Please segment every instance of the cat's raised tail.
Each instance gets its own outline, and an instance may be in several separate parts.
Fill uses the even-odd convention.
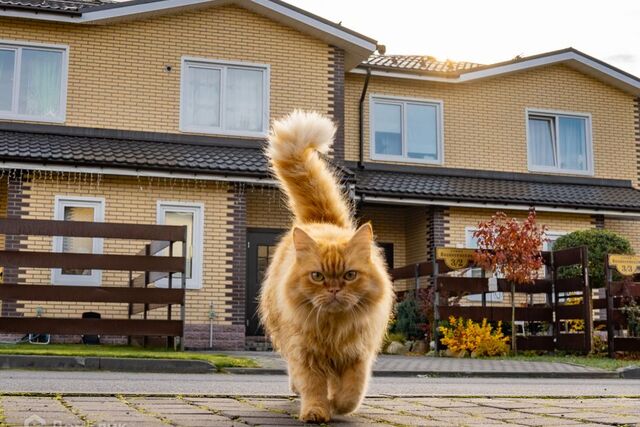
[[[290,208],[298,223],[330,223],[343,227],[351,226],[351,213],[337,178],[318,153],[327,154],[332,144],[336,128],[330,119],[317,113],[297,110],[284,118],[274,122],[269,138],[267,153],[272,168],[287,195]]]

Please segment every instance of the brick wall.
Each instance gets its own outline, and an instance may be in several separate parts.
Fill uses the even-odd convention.
[[[344,159],[345,154],[344,115],[345,109],[344,102],[345,66],[344,62],[345,58],[344,50],[336,47],[331,47],[329,58],[331,66],[329,81],[329,112],[337,126],[337,130],[333,147],[333,157],[339,161]]]
[[[465,84],[451,84],[379,77],[371,77],[368,93],[369,97],[374,94],[442,100],[444,105],[444,166],[449,167],[518,172],[528,171],[525,108],[533,108],[588,113],[592,114],[595,176],[601,178],[616,178],[637,181],[639,173],[634,145],[638,137],[634,127],[634,104],[632,96],[563,65],[558,65]],[[352,161],[358,160],[358,103],[365,77],[351,74],[346,76],[345,99],[345,118],[346,158]],[[366,99],[364,116],[365,160],[370,160],[369,98]]]
[[[636,219],[625,219],[611,218],[607,217],[604,221],[604,225],[606,229],[613,231],[627,238],[630,242],[636,254],[640,254],[640,220]]]
[[[313,109],[330,114],[330,95],[328,80],[338,62],[340,54],[324,42],[239,7],[229,5],[189,11],[137,20],[99,25],[75,25],[10,18],[0,18],[0,39],[7,40],[62,44],[70,46],[66,125],[178,133],[181,56],[267,64],[271,66],[270,93],[270,113],[272,118],[281,116],[296,108]],[[164,71],[167,64],[173,68],[171,72]]]

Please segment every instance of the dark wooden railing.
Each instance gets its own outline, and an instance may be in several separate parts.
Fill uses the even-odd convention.
[[[594,307],[606,309],[606,322],[608,342],[608,349],[610,357],[615,357],[616,352],[640,352],[640,336],[631,336],[628,332],[628,336],[622,336],[622,330],[627,329],[629,333],[629,322],[626,316],[621,309],[633,299],[640,305],[640,274],[636,274],[632,276],[628,276],[626,280],[618,280],[614,281],[614,269],[609,266],[609,262],[605,260],[606,290],[605,299],[594,300]]]
[[[78,334],[145,336],[159,335],[168,337],[168,343],[173,347],[174,337],[180,337],[180,348],[184,347],[184,337],[187,227],[180,226],[100,223],[67,221],[0,219],[0,234],[30,236],[28,235],[47,236],[101,238],[151,241],[140,254],[134,255],[64,253],[0,250],[0,265],[5,269],[48,268],[129,271],[129,286],[71,286],[45,284],[11,283],[0,283],[0,300],[14,300],[56,302],[124,303],[129,305],[128,319],[35,317],[0,317],[0,333],[40,333],[65,335]],[[167,307],[167,320],[147,319],[147,311],[159,307]],[[148,286],[161,278],[168,278],[169,289],[155,288]],[[175,242],[182,242],[183,253],[179,256],[173,256],[172,249]],[[180,305],[180,319],[171,319],[171,305]],[[181,273],[180,289],[173,289],[172,274]],[[132,315],[144,311],[144,319],[131,319]],[[169,248],[169,256],[157,256],[159,252]],[[140,277],[133,278],[133,272],[144,272]],[[142,305],[143,311],[136,311]]]
[[[533,300],[534,294],[545,294],[545,304],[528,304],[523,307],[517,307],[515,313],[516,321],[537,322],[547,322],[553,325],[553,335],[518,336],[517,348],[523,350],[545,350],[552,351],[558,349],[583,352],[589,352],[592,347],[592,311],[587,269],[588,261],[586,247],[542,253],[543,262],[547,270],[547,278],[536,280],[530,285],[515,285],[515,293],[526,294],[528,300]],[[434,337],[438,335],[437,326],[440,319],[446,319],[450,316],[461,317],[479,322],[483,320],[507,322],[511,320],[511,307],[506,305],[502,306],[487,306],[486,294],[497,291],[509,293],[512,285],[503,279],[498,279],[495,291],[489,289],[489,279],[485,277],[473,277],[453,276],[447,275],[454,271],[441,261],[433,261],[414,264],[391,270],[390,275],[394,281],[415,279],[417,296],[420,277],[431,277],[429,286],[434,286]],[[585,319],[585,331],[580,333],[562,333],[562,322],[573,319]],[[481,297],[481,305],[449,305],[449,298],[465,296],[478,293]],[[578,277],[560,278],[558,272],[559,268],[574,265],[578,267]],[[561,303],[561,296],[569,291],[574,298],[580,298],[582,302],[576,305],[568,305]],[[466,268],[475,267],[470,261]],[[439,339],[435,339],[437,348]]]

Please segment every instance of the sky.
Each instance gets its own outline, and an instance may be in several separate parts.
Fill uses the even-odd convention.
[[[518,55],[526,56],[571,47],[575,48],[634,75],[640,77],[640,0],[538,0],[534,1],[514,0],[392,0],[284,0],[289,3],[311,12],[375,39],[386,46],[386,54],[412,54],[433,56],[440,60],[468,61],[487,64],[511,59]]]

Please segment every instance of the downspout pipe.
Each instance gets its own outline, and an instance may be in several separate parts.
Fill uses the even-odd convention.
[[[366,70],[366,74],[363,88],[359,102],[359,155],[358,168],[364,169],[364,103],[365,101],[371,74],[371,68],[367,66]]]

